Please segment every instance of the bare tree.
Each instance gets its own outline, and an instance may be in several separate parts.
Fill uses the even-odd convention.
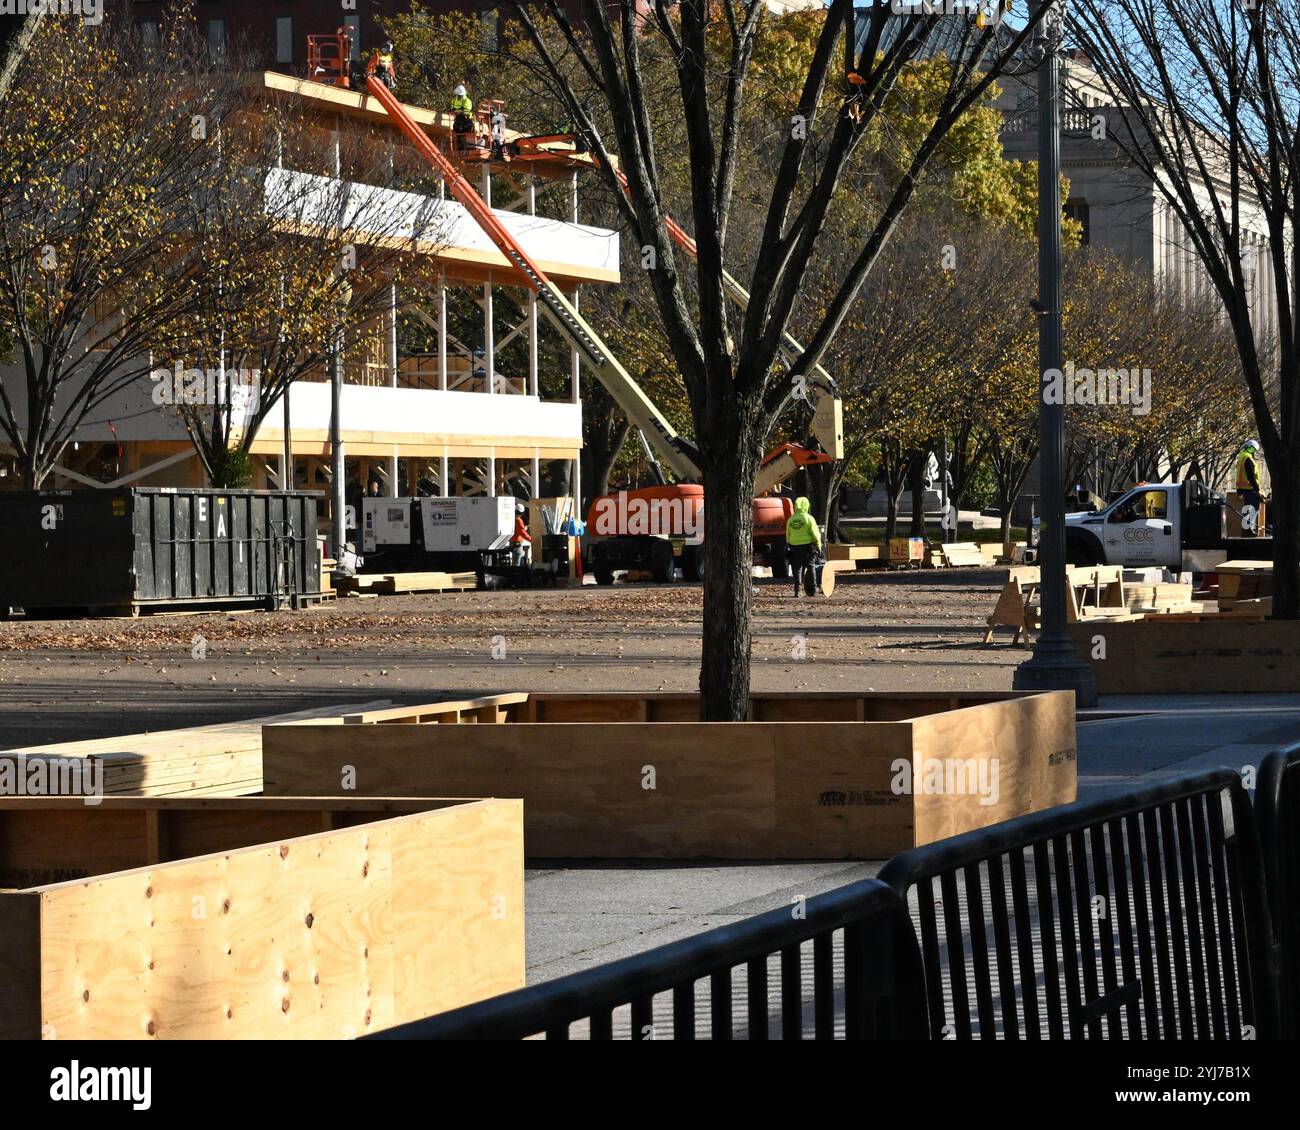
[[[630,0],[613,5],[583,0],[584,31],[572,25],[557,0],[546,0],[545,9],[560,30],[561,43],[544,33],[521,4],[512,7],[614,191],[612,148],[630,186],[620,205],[637,242],[646,251],[659,314],[690,403],[708,504],[700,715],[706,720],[743,720],[748,708],[751,642],[752,495],[757,467],[770,426],[814,363],[818,363],[884,248],[925,169],[954,123],[980,98],[1031,34],[1041,12],[1018,32],[976,17],[976,10],[896,16],[884,0],[863,11],[858,25],[851,0],[832,0],[775,163],[756,250],[744,265],[728,261],[728,233],[738,178],[744,176],[741,115],[757,29],[767,14],[765,0],[685,0],[676,6],[657,0],[647,16]],[[823,310],[800,302],[830,209],[851,182],[852,161],[865,137],[883,132],[897,138],[900,171],[879,195],[883,205],[855,240],[857,250]],[[654,120],[663,107],[663,92],[646,88],[642,65],[644,45],[653,39],[668,52],[677,84],[674,92],[690,158],[689,205],[676,213],[694,229],[697,299],[690,302],[664,216],[670,206],[661,177]],[[918,133],[896,128],[923,111],[894,99],[901,77],[942,29],[951,62],[947,87]],[[610,116],[613,145],[602,135],[571,76],[570,58]],[[751,299],[743,316],[729,306],[723,275],[727,267],[749,283]],[[787,372],[778,360],[784,334],[793,327],[801,332],[807,347]]]
[[[1116,106],[1108,133],[1130,161],[1152,181],[1155,193],[1178,222],[1226,311],[1240,357],[1257,429],[1273,483],[1274,617],[1292,619],[1300,615],[1300,346],[1298,341],[1300,254],[1295,239],[1300,200],[1300,7],[1288,0],[1077,0],[1077,14],[1069,25],[1074,38],[1091,59]]]
[[[213,160],[216,127],[238,105],[243,78],[208,54],[191,26],[178,23],[156,50],[144,48],[130,28],[46,19],[0,110],[0,331],[17,363],[0,382],[0,436],[13,448],[24,486],[40,487],[89,412],[132,383],[143,380],[151,368],[149,345],[164,327],[198,311],[200,294],[187,283],[186,213]]]
[[[187,218],[187,284],[201,295],[197,311],[166,327],[151,346],[161,369],[216,372],[216,397],[172,398],[214,486],[238,486],[248,470],[248,453],[260,427],[295,380],[318,375],[335,348],[348,360],[349,379],[388,383],[388,331],[397,284],[405,304],[435,284],[435,253],[445,244],[446,212],[434,197],[398,191],[420,167],[413,150],[395,143],[391,131],[353,129],[334,145],[314,129],[311,110],[260,94],[223,135],[221,158],[209,168],[203,192],[195,194]]]

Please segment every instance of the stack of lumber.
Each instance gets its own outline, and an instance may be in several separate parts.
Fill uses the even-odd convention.
[[[1269,611],[1271,611],[1271,598],[1273,590],[1273,568],[1272,561],[1238,560],[1223,563],[1216,568],[1219,580],[1218,593],[1218,604],[1220,611],[1234,611],[1245,602],[1253,602],[1242,610],[1262,611],[1258,601],[1270,599]]]
[[[0,752],[0,758],[51,759],[90,759],[100,765],[105,796],[239,796],[262,792],[262,727],[268,724],[323,719],[362,709],[378,709],[392,705],[386,701],[330,707],[214,725],[109,738],[66,742]]]
[[[1207,607],[1207,602],[1194,602],[1190,609],[1177,609],[1146,614],[1143,619],[1165,622],[1258,622],[1268,619],[1271,609],[1248,610],[1240,607],[1234,611],[1220,612]]]
[[[825,549],[826,563],[846,563],[848,568],[857,569],[876,566],[882,564],[880,547],[838,543],[829,543]]]
[[[471,590],[477,587],[476,573],[470,572],[428,571],[387,574],[359,574],[355,576],[339,578],[335,585],[336,591],[345,594],[375,594],[391,595],[402,593],[457,591]]]
[[[978,542],[955,542],[953,543],[934,543],[931,548],[929,563],[931,567],[955,567],[984,566],[986,562]]]
[[[1067,620],[1072,623],[1083,621],[1121,621],[1142,618],[1127,602],[1123,569],[1118,566],[1069,566],[1067,570]],[[1027,644],[1029,632],[1039,629],[1039,593],[1041,577],[1039,566],[1016,566],[1008,569],[1008,576],[994,609],[987,619],[983,643],[992,643],[995,627],[1008,627],[1014,630],[1012,644],[1020,644],[1022,634]],[[1185,589],[1190,602],[1190,585]]]
[[[978,547],[982,558],[982,563],[986,566],[1009,565],[1023,565],[1027,546],[1025,542],[1006,543],[992,542],[979,543]]]
[[[1202,611],[1193,600],[1191,583],[1163,582],[1149,584],[1126,582],[1124,588],[1124,604],[1131,611],[1149,613],[1195,612]]]

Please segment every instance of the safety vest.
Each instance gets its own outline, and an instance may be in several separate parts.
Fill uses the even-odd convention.
[[[393,56],[390,54],[379,53],[377,56],[377,66],[383,69],[392,70],[393,64]]]
[[[798,546],[807,545],[815,542],[820,544],[820,533],[815,520],[808,513],[796,512],[787,520],[786,539],[788,545]]]
[[[467,96],[453,96],[451,106],[453,113],[459,113],[468,114],[472,113],[473,108],[473,104],[470,98]]]
[[[1258,484],[1258,471],[1253,452],[1243,449],[1239,454],[1236,467],[1236,487],[1238,491],[1257,489],[1251,485],[1250,478],[1252,474]]]

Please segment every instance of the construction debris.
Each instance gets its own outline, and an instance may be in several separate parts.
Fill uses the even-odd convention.
[[[1187,582],[1135,582],[1125,579],[1125,570],[1120,566],[1068,566],[1067,571],[1067,622],[1140,620],[1149,614],[1166,615],[1184,612],[1200,612],[1200,607],[1192,598],[1192,585]],[[1008,569],[1008,578],[988,619],[983,642],[991,644],[995,627],[1013,628],[1012,645],[1020,644],[1022,633],[1027,644],[1030,631],[1039,630],[1040,570],[1038,566],[1019,566]]]
[[[334,706],[221,724],[109,738],[66,742],[0,752],[0,759],[23,757],[27,763],[42,759],[89,759],[96,767],[91,771],[96,778],[101,772],[103,795],[156,797],[177,796],[241,796],[262,791],[262,726],[273,724],[322,720],[360,711],[378,710],[391,706],[391,699],[359,704]]]
[[[1273,592],[1273,565],[1271,561],[1248,560],[1227,561],[1217,567],[1218,583],[1218,606],[1221,611],[1232,611],[1245,602],[1251,602],[1252,610],[1261,610],[1257,602],[1268,598],[1270,611]]]
[[[334,583],[336,592],[343,595],[356,594],[389,595],[428,592],[462,591],[473,590],[478,587],[476,574],[472,572],[458,572],[429,571],[386,574],[360,574],[348,577],[337,577]]]

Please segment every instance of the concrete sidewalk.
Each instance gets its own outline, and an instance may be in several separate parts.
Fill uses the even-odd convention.
[[[530,984],[591,967],[820,893],[877,873],[883,862],[745,863],[576,863],[532,861],[526,877],[528,978]],[[1300,740],[1300,693],[1292,695],[1107,696],[1095,712],[1085,712],[1078,727],[1080,800],[1092,799],[1143,780],[1223,766],[1238,770],[1256,764],[1272,749]]]
[[[1264,755],[1277,748],[1300,741],[1300,693],[1247,695],[1102,696],[1097,712],[1133,712],[1130,716],[1087,721],[1087,710],[1078,727],[1079,799],[1088,799],[1142,779],[1157,779],[1184,772],[1226,767],[1239,771],[1248,766],[1257,766]]]

